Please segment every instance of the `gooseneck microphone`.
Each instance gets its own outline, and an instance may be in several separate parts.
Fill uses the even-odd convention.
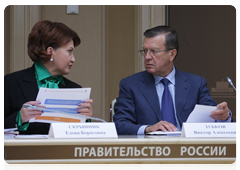
[[[236,91],[236,89],[231,80],[229,77],[226,77],[227,80],[230,85],[232,86],[235,91]]]

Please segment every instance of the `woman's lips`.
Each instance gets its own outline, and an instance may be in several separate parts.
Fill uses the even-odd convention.
[[[72,65],[69,65],[69,69],[71,69]]]

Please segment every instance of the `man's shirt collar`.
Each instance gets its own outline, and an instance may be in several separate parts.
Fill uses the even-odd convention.
[[[166,77],[164,78],[167,78],[174,86],[175,84],[175,76],[176,70],[174,65],[173,68],[173,69],[171,73]],[[155,79],[155,83],[156,85],[165,77],[157,76],[153,75]]]

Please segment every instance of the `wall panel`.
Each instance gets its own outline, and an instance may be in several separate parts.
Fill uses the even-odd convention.
[[[169,15],[170,21],[170,26],[178,32],[180,48],[179,49],[179,54],[175,60],[175,64],[178,69],[196,74],[205,77],[208,83],[208,87],[212,96],[217,103],[224,101],[227,101],[235,119],[236,119],[236,94],[231,87],[225,80],[228,75],[236,86],[236,9],[232,6],[228,6],[224,5],[220,6],[214,5],[216,6],[186,6],[182,6],[170,6],[170,11]]]

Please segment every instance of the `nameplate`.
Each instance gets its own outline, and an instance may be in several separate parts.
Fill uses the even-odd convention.
[[[52,123],[49,130],[49,137],[58,138],[116,138],[118,137],[117,134],[116,130],[115,125],[114,123]]]
[[[215,123],[183,123],[181,137],[226,137],[236,137],[236,123],[221,123],[217,122]]]

